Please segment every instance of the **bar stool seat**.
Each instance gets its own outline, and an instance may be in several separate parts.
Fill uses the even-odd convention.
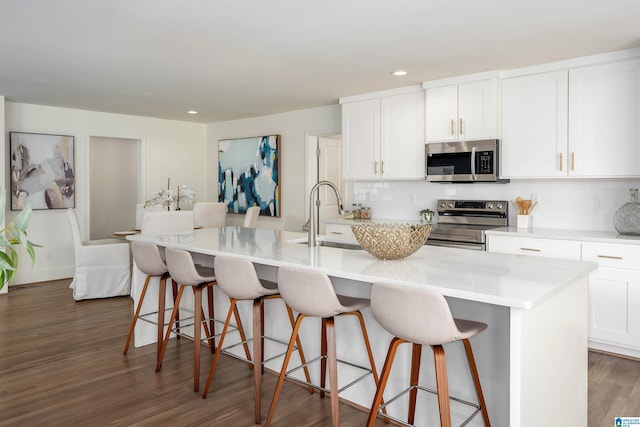
[[[200,346],[203,340],[207,342],[211,351],[215,352],[215,327],[213,286],[217,284],[213,268],[194,264],[192,256],[188,251],[172,248],[166,248],[165,255],[167,268],[173,280],[177,282],[179,289],[169,322],[169,326],[164,338],[159,359],[158,371],[159,370],[172,332],[176,332],[172,327],[180,308],[180,303],[185,287],[191,287],[194,292],[194,329],[193,333],[194,349],[194,369],[193,388],[196,393],[199,389]],[[202,291],[207,289],[209,317],[205,319],[202,307]],[[241,336],[244,341],[244,331],[236,312],[236,319]],[[201,338],[202,326],[206,332],[204,339]],[[182,323],[187,319],[182,319],[180,329],[189,326]],[[245,353],[249,356],[248,346],[245,345]]]
[[[157,349],[156,370],[160,362],[160,356],[164,333],[165,296],[166,292],[166,282],[170,277],[166,264],[162,258],[158,247],[154,244],[142,242],[131,242],[131,250],[136,265],[140,271],[146,275],[145,281],[139,299],[130,327],[123,354],[127,355],[129,347],[138,319],[157,325]],[[158,297],[158,311],[140,314],[151,278],[159,278]],[[175,303],[177,287],[172,280],[173,290],[173,298]],[[155,316],[157,316],[155,321],[149,318]]]
[[[384,283],[375,283],[372,288],[371,299],[371,308],[374,316],[383,328],[394,335],[390,345],[369,415],[367,427],[373,426],[380,409],[388,405],[401,395],[409,392],[409,405],[407,422],[386,415],[384,416],[406,425],[414,425],[417,391],[421,390],[437,394],[441,426],[446,427],[451,426],[450,396],[449,396],[445,353],[442,345],[457,341],[463,342],[477,397],[478,404],[451,397],[455,401],[474,407],[475,411],[463,422],[465,426],[477,413],[482,413],[484,424],[489,427],[490,422],[471,346],[469,339],[487,328],[486,324],[479,322],[454,318],[444,296],[425,289]],[[410,387],[392,399],[388,399],[386,405],[382,404],[383,393],[386,386],[398,346],[404,343],[412,343],[412,357]],[[430,345],[434,353],[436,384],[436,391],[418,385],[422,345]]]
[[[264,371],[264,363],[283,355],[284,353],[272,357],[268,360],[264,361],[264,340],[266,339],[286,345],[286,343],[264,336],[264,300],[281,299],[276,283],[265,281],[261,281],[258,277],[253,263],[246,259],[216,256],[214,260],[214,267],[219,288],[230,297],[230,305],[223,329],[219,339],[218,348],[214,357],[203,394],[203,398],[206,398],[215,373],[220,354],[224,352],[223,344],[229,328],[232,313],[237,313],[237,302],[249,300],[253,302],[253,336],[250,340],[253,345],[254,393],[255,424],[261,424],[261,376]],[[302,365],[307,365],[299,338],[296,341]],[[285,304],[292,328],[294,327],[294,318],[291,308]],[[304,366],[306,381],[310,381],[308,369]]]
[[[340,296],[336,294],[330,279],[327,275],[317,271],[288,267],[280,267],[278,271],[278,288],[286,304],[299,313],[296,320],[293,331],[278,380],[266,422],[267,427],[271,424],[281,389],[285,378],[292,371],[287,371],[289,361],[302,321],[306,317],[318,317],[322,319],[321,348],[321,355],[307,364],[320,360],[320,386],[311,385],[319,389],[321,398],[328,390],[331,400],[332,426],[339,426],[338,394],[371,374],[376,385],[378,378],[365,324],[360,310],[368,306],[370,301],[364,299]],[[369,360],[369,367],[364,367],[346,362],[351,366],[365,370],[365,374],[338,390],[337,364],[344,361],[337,359],[334,318],[342,315],[355,315],[359,320],[364,342]],[[325,389],[325,383],[328,363],[330,389]]]

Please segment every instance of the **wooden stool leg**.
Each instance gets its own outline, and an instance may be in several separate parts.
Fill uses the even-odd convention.
[[[158,357],[158,362],[156,368],[156,372],[160,371],[164,354],[167,346],[173,324],[176,318],[177,313],[179,310],[179,305],[184,289],[182,285],[178,291],[170,319],[168,324],[168,328],[165,335],[162,346],[160,354]]]
[[[337,360],[336,343],[334,319],[335,318],[331,317],[326,319],[326,336],[327,356],[327,360],[329,367],[330,396],[331,402],[332,426],[339,427],[338,375],[337,377]]]
[[[264,313],[264,304],[262,298],[259,298],[253,301],[253,337],[254,383],[254,408],[255,424],[261,424],[261,385],[262,365],[264,346],[262,337],[264,333],[263,329],[264,325],[263,319]]]
[[[252,357],[248,345],[246,342],[246,337],[239,313],[236,305],[234,308],[234,315],[236,322],[239,334],[240,334],[241,340],[243,342],[243,346],[245,353],[246,358],[249,362],[249,368],[252,369],[254,368],[252,361],[251,363]]]
[[[379,380],[373,356],[367,331],[365,322],[361,312],[359,311],[353,311],[355,312],[344,313],[354,315],[358,318],[360,325],[364,341],[368,356],[374,382],[377,387]],[[383,413],[387,414],[386,408],[383,408]],[[389,423],[389,418],[385,419],[385,423]],[[385,403],[382,400],[381,404]]]
[[[472,349],[471,345],[468,339],[462,339],[463,342],[474,384],[479,405],[480,405],[485,427],[490,427],[490,422],[489,417],[484,398],[480,381],[478,374]]]
[[[417,388],[419,377],[420,365],[421,359],[422,345],[414,343],[412,346],[412,360],[411,364],[410,385],[411,388],[409,397],[409,401],[408,424],[414,424],[415,416],[415,411],[417,395]]]
[[[164,333],[164,318],[165,310],[166,288],[166,282],[169,274],[165,274],[160,277],[160,281],[158,291],[159,295],[158,296],[157,331],[157,346],[156,363],[157,367],[159,362],[159,357],[161,350],[163,341]]]
[[[202,320],[202,287],[194,287],[195,294],[194,297],[194,372],[194,383],[193,388],[194,392],[198,392],[199,388],[199,378],[200,356]]]
[[[131,339],[133,335],[136,323],[140,313],[141,309],[151,276],[147,275],[143,287],[138,303],[137,307],[132,319],[125,346],[123,353],[123,356],[127,354]]]
[[[441,345],[433,345],[432,347],[434,354],[436,382],[438,397],[438,402],[440,415],[441,427],[451,427],[451,418],[446,365],[446,358],[444,350]]]
[[[209,326],[210,330],[207,335],[211,338],[208,341],[211,353],[215,352],[216,347],[215,344],[215,321],[214,292],[214,288],[215,282],[208,284],[207,288],[208,306],[208,310]]]
[[[311,383],[310,374],[307,366],[306,365],[306,360],[303,349],[301,341],[299,335],[298,335],[296,339],[296,344],[298,351],[299,356],[302,365],[304,365],[303,369],[305,377],[307,383]],[[292,329],[294,328],[295,322],[292,309],[285,303],[286,308]],[[309,393],[312,394],[314,393],[314,387],[308,386]]]
[[[205,338],[207,341],[207,345],[212,354],[216,349],[215,344],[215,324],[212,313],[213,309],[213,286],[215,282],[207,283],[205,287],[207,290],[207,297],[209,304],[209,317],[205,316],[204,309],[200,306],[200,310],[202,318],[202,327],[204,328]],[[206,319],[209,319],[209,325],[208,327]],[[202,288],[202,292],[204,292],[204,288]]]
[[[203,400],[207,397],[208,393],[217,365],[220,356],[223,351],[216,351],[210,369],[205,387],[203,394]],[[230,306],[228,312],[221,335],[218,348],[222,350],[223,343],[227,333],[233,311],[236,305],[236,299],[230,298],[231,305]]]
[[[289,343],[284,359],[280,374],[279,375],[274,394],[269,411],[265,424],[265,427],[270,426],[278,399],[285,377],[287,369],[296,341],[298,335],[301,322],[305,316],[301,314],[299,314],[296,320]]]
[[[370,410],[367,422],[367,427],[373,427],[375,423],[379,408],[383,399],[383,395],[391,370],[397,349],[400,344],[406,343],[406,341],[396,337],[394,337],[390,343],[386,358],[377,387],[376,393]]]
[[[320,363],[321,367],[320,380],[320,387],[325,389],[326,380],[327,349],[326,322],[326,320],[324,317],[321,321],[321,358]],[[325,392],[321,390],[320,393],[320,397],[324,399]]]
[[[180,314],[179,309],[176,313],[175,322],[176,335],[176,339],[180,339]],[[172,290],[173,300],[174,306],[175,308],[176,302],[176,298],[178,291],[177,287],[178,287],[176,282],[172,279],[171,278]]]

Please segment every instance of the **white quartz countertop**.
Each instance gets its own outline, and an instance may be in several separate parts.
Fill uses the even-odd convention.
[[[483,252],[433,246],[425,246],[405,260],[381,261],[363,250],[353,250],[325,247],[310,247],[293,241],[306,240],[306,233],[229,226],[221,228],[207,228],[181,235],[137,235],[127,236],[128,240],[153,242],[161,246],[175,247],[202,254],[235,256],[249,259],[253,262],[276,267],[286,265],[319,270],[331,276],[368,283],[382,281],[413,286],[427,287],[446,296],[514,308],[529,309],[556,294],[577,279],[586,275],[596,268],[596,263]]]
[[[640,236],[621,235],[614,231],[573,230],[566,229],[538,228],[523,229],[514,227],[505,227],[488,230],[484,233],[488,235],[504,235],[522,237],[528,237],[549,239],[568,240],[590,242],[640,245]]]

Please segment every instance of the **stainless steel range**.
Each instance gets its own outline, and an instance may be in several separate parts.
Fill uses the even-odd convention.
[[[426,244],[480,250],[485,250],[486,243],[485,230],[507,226],[508,216],[508,203],[504,200],[437,200],[437,222],[432,229]]]

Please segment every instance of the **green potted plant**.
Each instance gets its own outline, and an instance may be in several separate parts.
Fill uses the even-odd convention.
[[[32,266],[35,261],[35,252],[34,248],[40,246],[33,243],[27,239],[27,229],[31,216],[32,210],[30,204],[20,212],[14,221],[4,225],[4,228],[0,229],[0,290],[13,279],[18,268],[19,262],[18,254],[14,246],[22,244],[25,248],[32,261]],[[5,221],[6,193],[4,190],[0,190],[0,225]]]
[[[429,223],[431,223],[432,219],[433,219],[434,213],[432,210],[428,209],[423,209],[420,211],[420,215],[422,222]]]

